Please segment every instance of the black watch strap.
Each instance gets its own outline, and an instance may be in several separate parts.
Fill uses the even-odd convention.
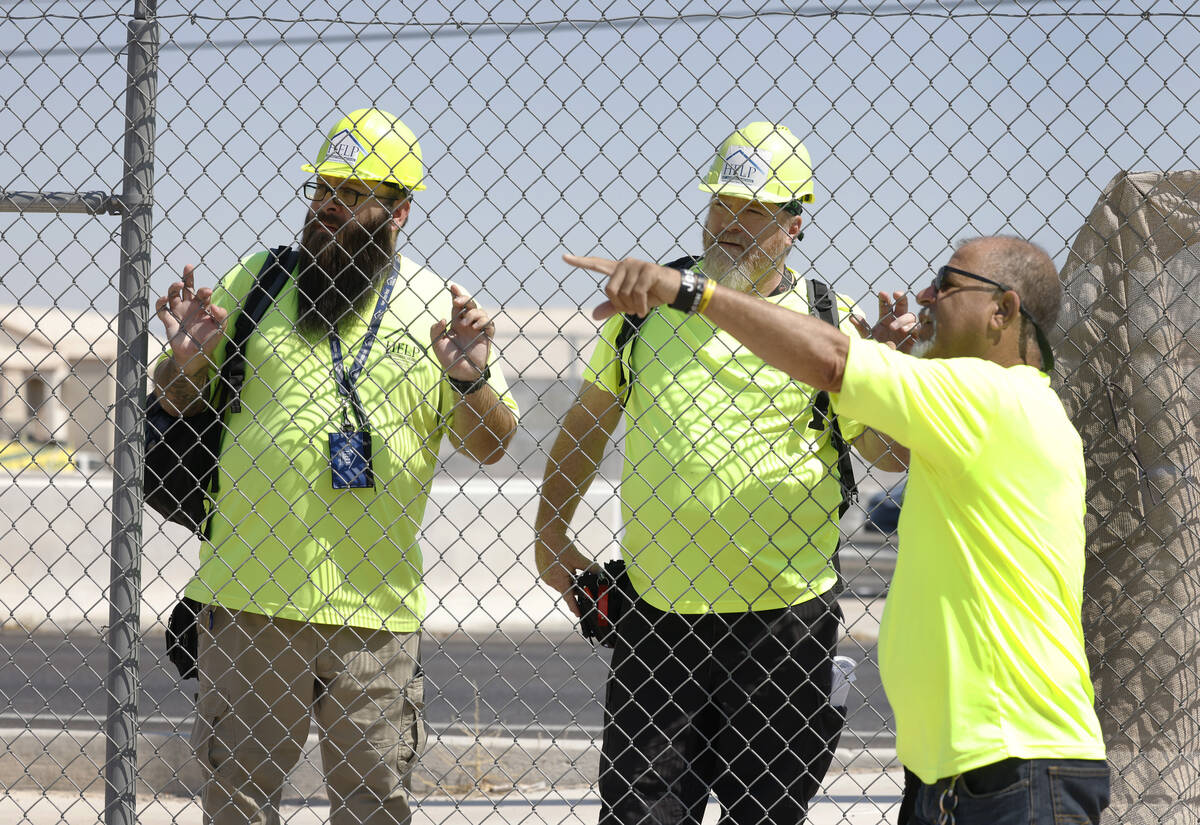
[[[670,308],[690,314],[697,312],[707,280],[705,276],[692,269],[678,269],[681,275],[680,287],[673,301],[668,304]]]
[[[469,395],[485,387],[490,377],[490,367],[489,365],[478,378],[471,380],[457,379],[448,375],[446,376],[447,380],[456,392],[462,395]]]

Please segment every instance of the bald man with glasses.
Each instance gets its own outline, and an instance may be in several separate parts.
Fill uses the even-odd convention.
[[[1053,359],[1045,332],[1056,322],[1062,287],[1046,252],[1016,237],[988,237],[965,242],[918,295],[919,319],[909,315],[902,295],[881,295],[882,316],[871,340],[851,338],[832,326],[651,263],[568,257],[566,262],[608,275],[607,300],[594,313],[599,319],[617,312],[644,313],[663,302],[687,305],[688,292],[696,292],[704,316],[768,363],[806,384],[829,391],[841,412],[893,439],[908,452],[910,472],[899,528],[899,557],[880,628],[880,673],[897,721],[897,756],[918,781],[909,823],[975,825],[1044,822],[1098,823],[1109,797],[1109,777],[1085,651],[1080,617],[1084,568],[1084,471],[1082,443],[1049,383]]]

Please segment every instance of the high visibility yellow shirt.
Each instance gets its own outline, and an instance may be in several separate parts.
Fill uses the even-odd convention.
[[[402,258],[397,283],[357,388],[369,418],[373,452],[374,489],[333,489],[327,436],[341,428],[344,401],[333,380],[330,346],[325,337],[310,340],[296,331],[297,291],[293,281],[285,286],[248,341],[241,413],[229,414],[219,467],[219,490],[210,541],[202,542],[199,569],[186,591],[191,598],[232,609],[297,620],[408,632],[418,629],[425,612],[422,552],[417,540],[443,435],[450,425],[455,396],[429,346],[429,329],[436,320],[451,317],[451,300],[446,283],[427,268]],[[214,304],[232,310],[247,295],[267,253],[258,253],[231,271],[214,294]],[[363,318],[339,330],[347,369],[357,354],[375,304],[371,300]],[[490,384],[508,407],[517,411],[499,368],[492,366]]]
[[[827,431],[809,430],[815,391],[772,368],[702,316],[689,316],[666,307],[655,310],[640,328],[631,358],[636,379],[625,407],[624,467],[621,480],[622,548],[632,582],[643,599],[660,610],[688,614],[776,609],[806,601],[831,589],[837,578],[831,560],[839,539],[840,486],[836,473],[837,456]],[[619,355],[613,350],[622,316],[606,322],[583,378],[624,399],[626,389],[619,386]],[[766,300],[807,313],[809,299],[800,279],[794,287]],[[839,418],[845,439],[854,439],[863,428],[843,416]],[[839,297],[840,318],[849,319],[849,305]]]
[[[899,556],[883,616],[879,640],[880,674],[896,719],[898,758],[926,784],[1010,757],[1103,759],[1105,754],[1084,647],[1081,618],[1084,548],[1085,475],[1081,441],[1045,374],[1027,365],[1008,368],[978,358],[917,359],[853,336],[838,404],[842,410],[910,447],[912,458],[899,525]]]

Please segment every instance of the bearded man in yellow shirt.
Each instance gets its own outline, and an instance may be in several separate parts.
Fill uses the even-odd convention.
[[[663,303],[696,305],[702,315],[767,362],[805,384],[830,391],[840,412],[882,433],[909,451],[910,472],[899,528],[899,556],[882,622],[879,645],[881,675],[897,722],[897,757],[919,780],[911,823],[974,825],[1044,822],[1098,823],[1109,796],[1109,778],[1085,652],[1080,615],[1084,566],[1085,477],[1081,441],[1049,383],[1052,355],[1044,334],[1060,312],[1061,288],[1053,263],[1042,250],[1016,237],[978,238],[961,245],[917,298],[923,309],[915,334],[925,357],[917,358],[877,341],[860,339],[794,312],[652,263],[566,256],[567,262],[609,276],[597,319],[619,312],[644,313]]]
[[[316,718],[333,825],[410,822],[409,778],[423,746],[423,678],[419,663],[419,638],[425,607],[419,530],[444,436],[460,452],[486,465],[502,458],[517,425],[516,406],[494,361],[492,319],[462,290],[400,252],[396,242],[413,209],[413,193],[425,189],[421,151],[414,135],[397,117],[373,108],[346,114],[331,130],[301,191],[309,206],[299,249],[285,268],[260,251],[232,268],[216,289],[195,287],[191,266],[156,304],[171,348],[154,369],[155,389],[163,409],[173,416],[194,416],[219,399],[230,331],[268,278],[277,289],[244,345],[244,381],[224,415],[225,428],[197,572],[185,593],[199,605],[198,696],[193,745],[208,777],[201,796],[206,823],[277,823],[280,794]]]

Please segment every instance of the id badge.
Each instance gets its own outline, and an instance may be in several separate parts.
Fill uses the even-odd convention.
[[[372,467],[372,450],[371,433],[366,431],[343,431],[329,434],[330,461],[332,478],[332,488],[338,489],[374,488],[374,481]]]

